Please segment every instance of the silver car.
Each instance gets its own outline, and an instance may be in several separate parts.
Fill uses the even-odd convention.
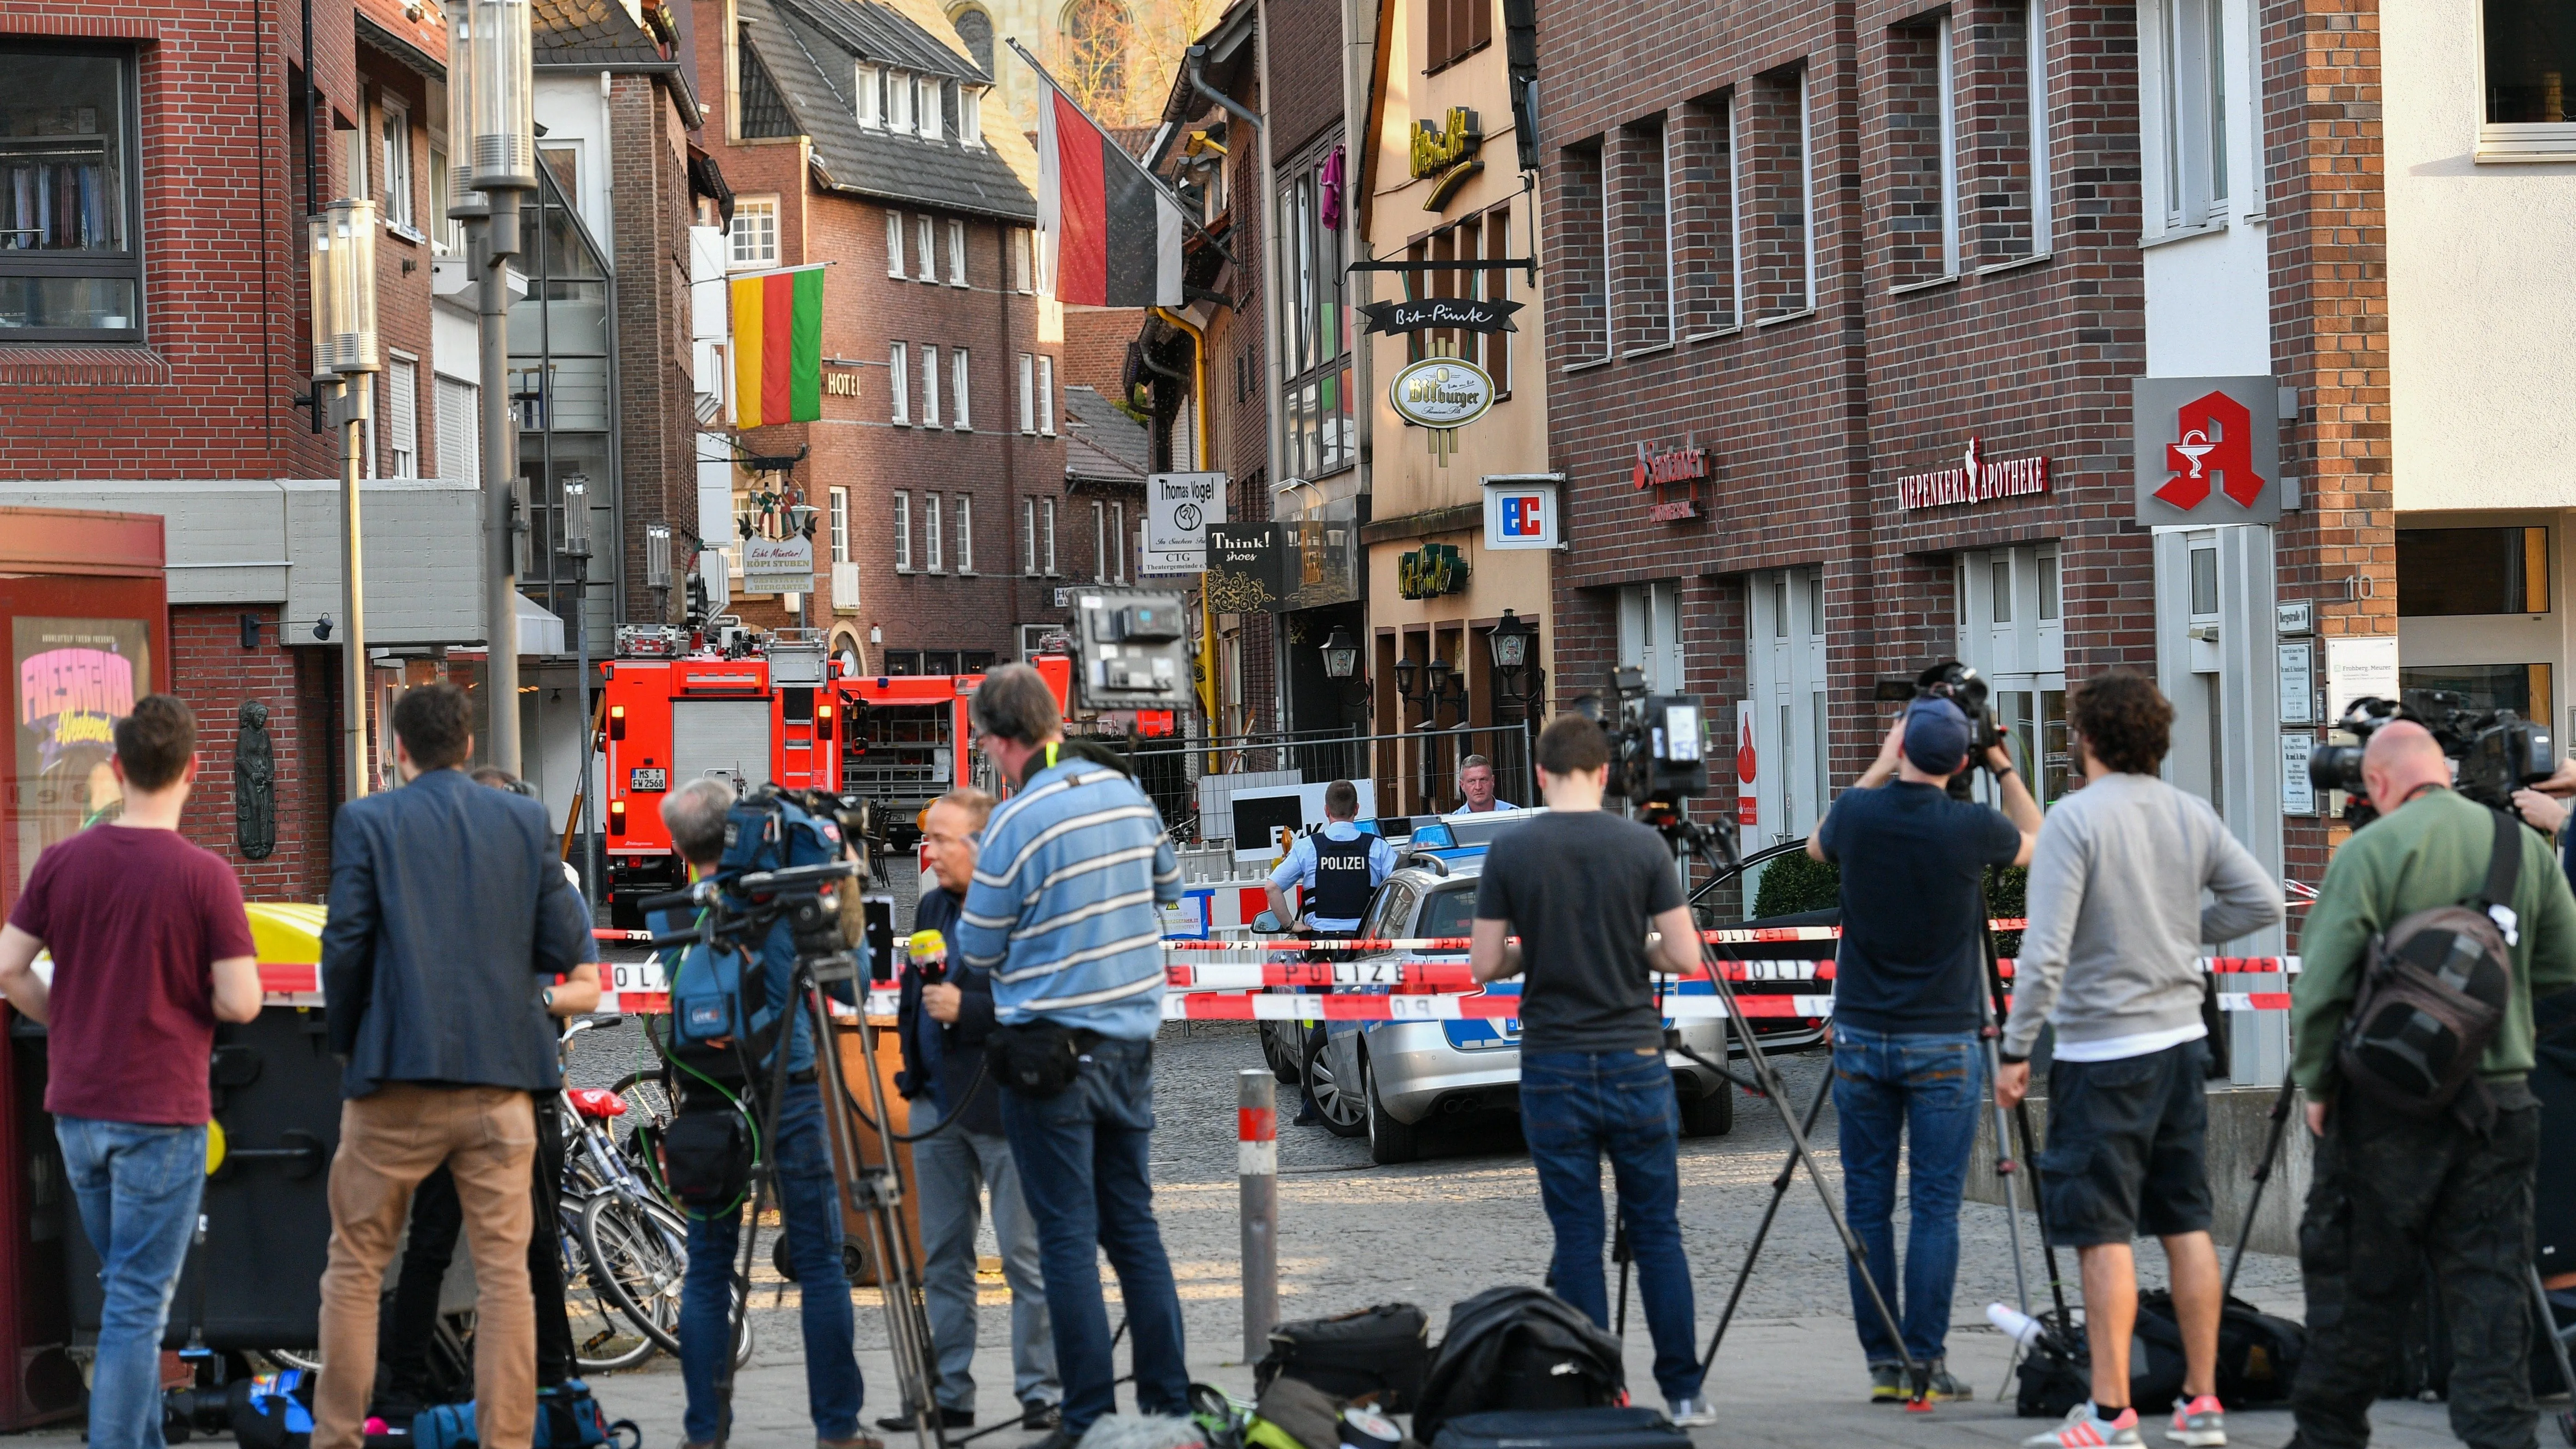
[[[1348,1136],[1367,1134],[1375,1163],[1411,1162],[1421,1155],[1426,1129],[1441,1121],[1479,1111],[1518,1111],[1519,1022],[1510,1018],[1432,1021],[1328,1023],[1321,1044],[1303,1051],[1306,1081],[1329,1130]],[[1389,875],[1372,900],[1361,934],[1370,938],[1463,938],[1469,934],[1483,852],[1462,852],[1444,859],[1420,857]],[[1734,1107],[1732,1088],[1713,1071],[1670,1052],[1683,1136],[1715,1136],[1731,1129]],[[1724,1024],[1711,1018],[1679,1023],[1687,1044],[1718,1061],[1726,1049]],[[1465,962],[1467,953],[1399,951],[1360,955],[1360,961],[1407,960]],[[1713,989],[1706,982],[1684,982],[1676,990],[1697,995]],[[1516,994],[1518,982],[1499,982],[1490,991]]]

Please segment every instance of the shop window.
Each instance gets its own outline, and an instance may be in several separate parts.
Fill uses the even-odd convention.
[[[2552,666],[2546,663],[2403,666],[2399,672],[2400,690],[2439,690],[2460,694],[2466,708],[2477,711],[2506,709],[2547,726],[2552,704]]]
[[[2539,526],[2441,529],[2400,529],[2396,531],[2398,606],[2399,617],[2517,614],[2534,615],[2550,612],[2548,528]]]
[[[134,65],[131,50],[18,42],[0,46],[0,333],[13,341],[140,341],[140,249],[134,221],[138,214]]]

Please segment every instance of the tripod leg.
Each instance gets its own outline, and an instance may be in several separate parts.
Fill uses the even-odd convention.
[[[2000,1046],[2006,1013],[1999,992],[1989,990],[1984,1003],[1986,1018],[1983,1031],[1989,1060],[1990,1101],[1993,1108],[1996,1169],[2004,1194],[2018,1310],[2027,1317],[2030,1305],[2018,1213],[2017,1178],[2021,1164],[2012,1156],[2008,1117],[1999,1097],[1991,1095],[2002,1069]],[[1980,944],[1990,986],[2000,986],[2000,974],[1992,931],[1980,928]],[[1991,867],[1980,875],[1980,903],[1983,920],[1992,920],[1990,884],[1995,873]]]
[[[2230,1297],[2249,1244],[2256,1216],[2293,1112],[2296,1087],[2294,1075],[2286,1074],[2271,1112],[2271,1122],[2264,1156],[2253,1175],[2253,1188],[2240,1230],[2240,1238],[2231,1255],[2222,1286],[2222,1308]]]
[[[1709,1345],[1701,1360],[1701,1371],[1704,1376],[1713,1362],[1746,1288],[1750,1273],[1794,1179],[1798,1158],[1794,1150],[1772,1180],[1772,1195],[1747,1252]],[[1812,1132],[1830,1092],[1829,1081],[1819,1085],[1818,1092],[1809,1105],[1803,1125],[1806,1131]]]
[[[1612,1256],[1619,1269],[1619,1289],[1614,1334],[1624,1339],[1631,1273],[1633,1261],[1624,1214],[1622,1209],[1618,1215],[1614,1229]]]

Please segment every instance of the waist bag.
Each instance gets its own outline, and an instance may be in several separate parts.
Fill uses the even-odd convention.
[[[1094,1033],[1075,1031],[1051,1022],[1037,1021],[995,1027],[986,1040],[988,1070],[1006,1087],[1026,1097],[1047,1098],[1058,1095],[1072,1084],[1078,1074],[1080,1054],[1098,1037]]]
[[[694,1215],[704,1216],[727,1211],[739,1202],[749,1186],[754,1153],[750,1126],[738,1106],[712,1093],[695,1093],[690,1095],[714,1100],[688,1103],[663,1131],[662,1146],[665,1180],[682,1207]]]
[[[2410,912],[2373,938],[2367,950],[2365,976],[2337,1041],[2337,1067],[2346,1082],[2403,1115],[2430,1120],[2461,1099],[2502,1021],[2514,979],[2510,948],[2519,935],[2511,902],[2517,887],[2522,853],[2518,824],[2503,812],[2493,812],[2495,842],[2484,884],[2473,902]],[[2480,1082],[2457,1113],[2465,1125],[2483,1133],[2493,1108]]]

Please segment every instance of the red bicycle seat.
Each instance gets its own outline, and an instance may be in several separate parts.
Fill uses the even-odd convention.
[[[628,1109],[621,1097],[611,1090],[598,1088],[574,1088],[567,1093],[578,1115],[593,1119],[607,1119],[624,1115]]]

